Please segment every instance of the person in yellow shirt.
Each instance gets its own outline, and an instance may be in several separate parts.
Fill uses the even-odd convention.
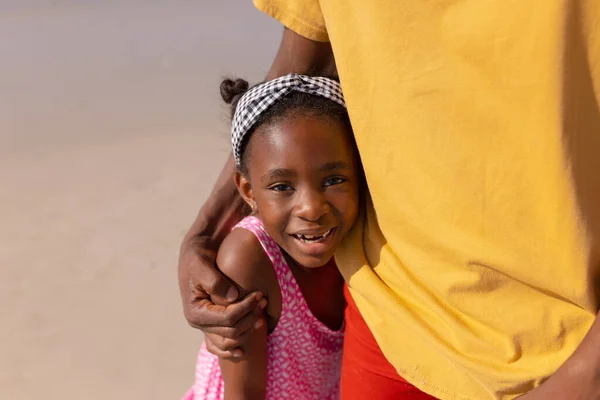
[[[595,322],[598,311],[600,259],[600,2],[595,0],[531,1],[505,0],[435,0],[418,2],[405,0],[254,0],[257,7],[287,27],[267,80],[291,72],[330,75],[337,67],[370,192],[366,213],[335,257],[356,304],[381,350],[399,375],[424,392],[442,399],[511,399],[527,393],[524,399],[600,399],[600,322]],[[179,277],[185,316],[191,325],[204,330],[210,351],[223,357],[241,356],[245,332],[263,323],[259,317],[265,300],[255,293],[236,302],[237,292],[213,265],[218,244],[241,215],[242,205],[232,181],[234,164],[231,158],[181,246]]]

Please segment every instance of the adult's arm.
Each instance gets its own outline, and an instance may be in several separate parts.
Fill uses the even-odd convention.
[[[195,220],[181,244],[178,271],[180,290],[185,318],[192,327],[200,329],[204,332],[208,349],[215,354],[224,358],[241,355],[240,345],[244,340],[244,335],[261,326],[262,322],[260,316],[266,303],[261,293],[251,293],[238,302],[238,291],[225,276],[221,274],[215,266],[216,255],[220,244],[233,226],[241,219],[246,206],[237,191],[234,181],[235,164],[232,155],[230,155],[208,199],[201,208]],[[325,75],[334,75],[336,71],[330,44],[307,39],[288,29],[284,29],[282,40],[271,68],[267,76],[267,80],[291,73],[307,73]]]

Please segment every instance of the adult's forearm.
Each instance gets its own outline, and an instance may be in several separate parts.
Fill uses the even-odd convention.
[[[243,217],[248,210],[247,206],[239,195],[233,178],[236,169],[235,162],[232,155],[230,155],[221,172],[217,180],[209,197],[200,210],[193,224],[186,235],[184,242],[198,238],[202,238],[211,242],[218,246],[236,223]]]
[[[336,67],[331,46],[329,43],[317,42],[307,39],[284,27],[281,43],[275,58],[265,79],[270,80],[291,73],[331,76],[337,75]]]

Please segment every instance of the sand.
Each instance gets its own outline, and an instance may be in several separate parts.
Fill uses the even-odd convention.
[[[250,1],[134,0],[104,2],[5,0],[0,5],[0,399],[178,399],[192,382],[195,355],[201,342],[201,333],[187,326],[182,314],[176,278],[176,267],[179,243],[208,192],[228,152],[227,112],[219,101],[218,84],[222,75],[237,74],[255,81],[264,77],[280,38],[280,25],[253,9]]]

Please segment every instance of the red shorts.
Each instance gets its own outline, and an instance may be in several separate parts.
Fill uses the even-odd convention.
[[[345,285],[344,292],[347,303],[345,314],[345,320],[346,324],[344,342],[341,384],[341,400],[363,400],[367,399],[386,400],[431,400],[435,398],[421,391],[399,376],[395,369],[384,356],[353,300],[347,287]]]

